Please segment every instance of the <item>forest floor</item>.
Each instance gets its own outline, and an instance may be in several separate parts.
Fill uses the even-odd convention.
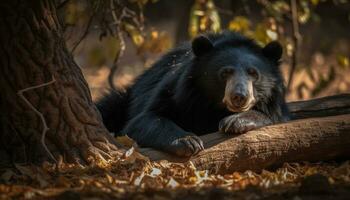
[[[249,171],[226,174],[211,174],[207,171],[200,171],[195,168],[192,163],[178,164],[165,161],[151,162],[131,148],[121,159],[106,163],[99,163],[95,166],[83,167],[62,164],[58,165],[45,164],[41,167],[35,166],[14,165],[14,167],[0,170],[0,199],[104,199],[211,199],[291,199],[295,200],[304,199],[350,199],[350,163],[346,161],[327,163],[286,163],[279,168],[255,172]]]

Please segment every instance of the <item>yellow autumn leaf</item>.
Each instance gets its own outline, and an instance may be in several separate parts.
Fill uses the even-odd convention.
[[[228,29],[231,30],[241,32],[245,32],[249,30],[251,25],[251,23],[249,19],[243,16],[236,16],[234,19],[229,22]]]
[[[190,15],[188,31],[191,38],[192,38],[199,34],[200,33],[207,31],[215,32],[219,32],[221,29],[221,22],[220,17],[213,1],[211,0],[196,0],[191,8]]]
[[[141,33],[140,30],[133,25],[128,23],[123,23],[125,31],[129,34],[134,44],[138,47],[140,47],[144,42],[144,38]]]
[[[345,69],[349,68],[350,64],[350,62],[349,57],[348,57],[344,55],[338,55],[337,57],[337,61],[340,66]]]

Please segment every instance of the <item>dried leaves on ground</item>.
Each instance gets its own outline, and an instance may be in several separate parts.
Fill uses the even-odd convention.
[[[240,172],[235,172],[231,174],[211,174],[207,171],[198,171],[191,162],[181,164],[164,161],[152,162],[131,147],[122,158],[106,163],[99,163],[95,166],[84,167],[73,165],[63,164],[59,166],[45,163],[42,167],[16,164],[13,168],[1,169],[0,180],[0,199],[117,199],[213,199],[229,199],[233,198],[242,199],[257,199],[266,198],[289,199],[300,199],[305,196],[317,199],[321,198],[347,198],[350,194],[350,163],[346,161],[330,163],[285,163],[282,167],[268,171],[264,170],[258,173],[250,171]]]

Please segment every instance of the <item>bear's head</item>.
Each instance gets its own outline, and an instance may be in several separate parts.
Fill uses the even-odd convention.
[[[192,41],[192,49],[194,56],[193,65],[196,85],[211,99],[220,106],[225,107],[232,112],[243,112],[250,109],[260,102],[266,102],[274,96],[277,91],[283,92],[284,90],[282,77],[279,68],[279,64],[282,54],[282,46],[277,42],[272,42],[263,47],[258,46],[254,41],[235,33],[230,32],[216,35],[203,35],[199,36]]]

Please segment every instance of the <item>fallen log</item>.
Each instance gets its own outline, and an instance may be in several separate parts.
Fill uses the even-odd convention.
[[[288,103],[288,106],[293,118],[296,119],[303,119],[313,117],[318,117],[331,116],[345,114],[349,114],[350,112],[350,94],[338,94],[340,95],[336,95],[330,96],[314,99],[304,101],[300,101],[292,102]]]
[[[235,171],[243,171],[248,169],[256,171],[289,162],[302,161],[319,161],[330,160],[340,158],[350,158],[350,114],[340,115],[346,113],[350,113],[350,94],[339,95],[305,101],[288,103],[294,119],[298,119],[286,123],[273,125],[265,127],[237,136],[230,136],[219,133],[214,133],[202,136],[206,149],[197,155],[188,159],[181,158],[149,148],[142,148],[138,151],[147,156],[152,160],[161,160],[163,159],[175,162],[183,162],[190,161],[199,169],[206,169],[216,173],[229,173]]]

